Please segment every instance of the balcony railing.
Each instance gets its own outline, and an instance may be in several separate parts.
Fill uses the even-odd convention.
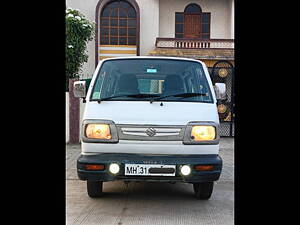
[[[161,48],[168,48],[189,49],[234,49],[234,40],[232,39],[200,39],[180,38],[156,38],[156,47]]]

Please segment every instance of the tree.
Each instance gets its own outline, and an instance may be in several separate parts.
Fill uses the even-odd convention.
[[[86,51],[87,43],[93,39],[95,32],[95,24],[86,19],[84,15],[77,10],[69,8],[66,11],[66,15],[65,19],[66,23],[66,40],[65,53],[66,55],[65,60],[66,84],[66,88],[69,92],[69,132],[70,136],[69,143],[79,143],[79,120],[80,108],[79,99],[74,97],[72,89],[74,81],[80,77],[80,73],[82,69],[83,64],[88,61],[88,56],[85,51]]]
[[[95,32],[95,24],[86,19],[84,15],[77,10],[69,8],[66,11],[66,70],[66,75],[67,79],[79,78],[82,66],[88,59],[88,55],[84,52],[86,51],[87,43],[93,39]]]

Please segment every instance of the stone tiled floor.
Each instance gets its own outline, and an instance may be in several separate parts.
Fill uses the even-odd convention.
[[[104,183],[104,189],[105,195],[99,199],[92,199],[87,196],[86,189],[86,182],[78,180],[76,172],[76,161],[80,153],[80,145],[67,145],[66,150],[66,182],[67,224],[111,224],[115,225],[136,224],[180,224],[215,225],[219,224],[226,225],[233,225],[234,179],[234,155],[233,148],[234,140],[231,138],[222,138],[220,145],[220,155],[223,160],[223,170],[220,179],[215,184],[213,193],[211,198],[207,201],[196,200],[193,195],[193,189],[191,184],[179,183],[174,184],[164,183],[133,182],[127,185],[122,182],[108,182]]]

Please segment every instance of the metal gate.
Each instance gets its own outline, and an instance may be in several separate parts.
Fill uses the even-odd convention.
[[[210,70],[210,74],[213,84],[218,83],[225,83],[226,85],[226,99],[222,100],[218,100],[217,104],[220,121],[220,136],[234,137],[234,68],[232,64],[228,61],[222,60],[216,62]]]

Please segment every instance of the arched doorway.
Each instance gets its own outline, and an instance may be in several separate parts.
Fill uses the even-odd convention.
[[[97,65],[99,60],[121,56],[132,56],[139,55],[139,19],[140,17],[139,12],[139,8],[135,0],[100,0],[97,5],[96,10],[96,44],[95,48],[96,52],[95,59]]]
[[[184,38],[200,38],[201,36],[201,16],[202,10],[200,6],[196,4],[192,3],[192,4],[187,5],[184,11]]]
[[[210,29],[211,13],[209,12],[203,12],[200,6],[194,3],[187,5],[184,10],[184,12],[176,12],[175,15],[175,38],[194,38],[209,39],[210,37]]]

